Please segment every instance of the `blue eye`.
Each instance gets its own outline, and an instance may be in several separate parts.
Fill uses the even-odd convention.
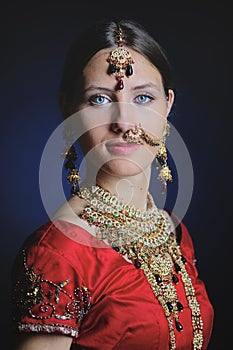
[[[89,102],[93,105],[104,105],[111,102],[111,99],[110,98],[103,95],[94,95],[96,96],[92,96],[89,100]]]
[[[154,98],[148,95],[144,94],[140,95],[135,98],[136,103],[143,104],[151,102]]]

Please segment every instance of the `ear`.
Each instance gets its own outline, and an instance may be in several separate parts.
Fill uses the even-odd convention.
[[[167,105],[167,110],[166,117],[168,117],[172,107],[174,101],[175,95],[173,90],[171,89],[168,90]]]

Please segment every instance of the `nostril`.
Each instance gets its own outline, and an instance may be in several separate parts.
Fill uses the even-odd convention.
[[[111,124],[111,130],[115,133],[119,134],[125,132],[123,130],[119,125],[115,124]]]
[[[113,132],[118,134],[122,133],[123,134],[128,130],[133,128],[134,130],[135,126],[135,124],[133,127],[133,124],[129,123],[115,122],[113,123],[111,123],[111,127],[110,127]]]

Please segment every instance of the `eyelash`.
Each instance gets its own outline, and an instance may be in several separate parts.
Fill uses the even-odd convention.
[[[99,106],[107,104],[105,103],[99,103],[95,101],[99,98],[105,99],[109,102],[106,103],[112,102],[111,98],[110,98],[107,96],[100,94],[96,94],[98,95],[91,96],[90,100],[89,98],[89,103],[92,105]]]
[[[112,99],[110,97],[100,94],[98,94],[93,96],[89,99],[89,103],[92,105],[97,106],[101,106],[106,104],[112,102]],[[138,104],[144,104],[149,103],[155,99],[155,98],[147,94],[140,94],[134,98],[134,101]],[[141,102],[137,101],[137,100],[142,97],[149,99],[149,102],[148,100],[145,102]],[[108,102],[102,103],[98,103],[97,100],[98,98],[104,99]]]
[[[148,99],[150,100],[146,102],[135,102],[139,104],[144,104],[149,103],[154,100],[154,97],[151,96],[147,94],[141,94],[139,95],[135,98],[136,101],[139,97],[143,97],[142,96],[147,98]]]

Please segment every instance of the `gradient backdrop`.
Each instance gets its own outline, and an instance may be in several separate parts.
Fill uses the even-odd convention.
[[[191,202],[184,219],[193,237],[200,276],[205,281],[209,295],[215,309],[215,321],[213,334],[209,350],[221,350],[230,349],[226,345],[231,339],[231,325],[232,299],[230,286],[232,277],[232,165],[232,115],[231,74],[232,32],[230,10],[222,0],[217,6],[207,2],[184,5],[165,2],[140,3],[130,2],[101,2],[97,1],[29,2],[15,1],[1,6],[1,53],[0,57],[1,105],[1,234],[1,329],[4,340],[8,343],[10,292],[10,272],[14,257],[21,244],[28,234],[47,220],[47,215],[41,200],[38,181],[40,158],[47,140],[53,130],[62,120],[57,101],[57,93],[64,57],[71,41],[80,28],[95,20],[124,17],[138,20],[152,33],[165,49],[172,65],[176,82],[176,98],[171,121],[181,135],[190,153],[194,171],[194,190]]]

